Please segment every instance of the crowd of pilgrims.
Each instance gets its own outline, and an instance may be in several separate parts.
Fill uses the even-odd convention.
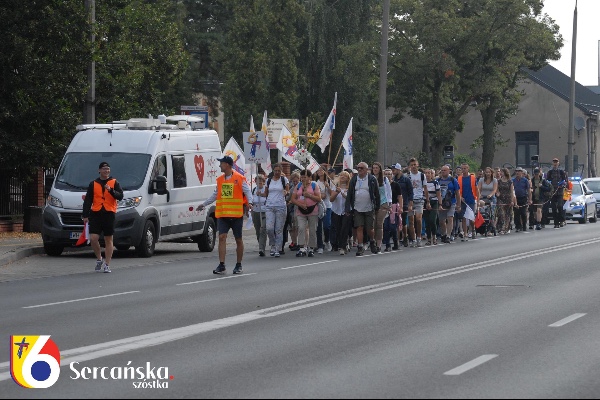
[[[543,230],[548,216],[544,215],[545,205],[552,204],[555,229],[565,227],[565,220],[562,211],[563,192],[568,181],[563,170],[557,169],[558,159],[554,167],[545,174],[538,168],[531,175],[519,167],[513,175],[508,169],[487,168],[476,175],[471,173],[469,165],[464,164],[454,170],[448,164],[439,169],[421,169],[416,159],[410,159],[408,169],[398,164],[387,167],[376,161],[371,166],[361,161],[354,169],[347,169],[337,173],[334,168],[321,167],[314,175],[307,170],[297,170],[284,177],[281,164],[276,164],[268,177],[257,175],[252,191],[253,199],[252,220],[259,245],[259,255],[265,258],[268,244],[269,256],[279,257],[285,253],[286,246],[299,257],[310,257],[332,251],[344,255],[355,251],[355,256],[362,256],[367,249],[373,254],[398,250],[402,247],[420,247],[469,241],[480,235],[504,235],[529,229]]]

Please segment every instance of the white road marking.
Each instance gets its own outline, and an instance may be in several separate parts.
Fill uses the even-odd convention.
[[[146,348],[183,339],[200,334],[249,322],[280,315],[338,301],[397,288],[417,283],[428,281],[513,262],[546,254],[597,243],[600,243],[600,238],[556,246],[543,250],[537,250],[524,253],[518,257],[508,256],[497,259],[408,278],[371,285],[329,294],[272,307],[235,316],[147,334],[68,350],[61,351],[61,366],[65,366],[75,361],[80,362],[88,361],[103,357],[120,354],[139,349]],[[0,381],[11,379],[8,362],[0,363]]]
[[[86,301],[117,296],[132,294],[136,293],[140,293],[140,291],[133,291],[129,292],[126,292],[100,296],[71,300],[64,301],[38,305],[22,307],[24,309],[28,309],[44,307],[57,305],[76,302]]]
[[[463,365],[451,370],[444,373],[444,375],[452,376],[456,376],[460,375],[481,365],[499,356],[497,355],[484,355]]]
[[[324,264],[329,263],[337,262],[340,260],[331,260],[327,261],[319,262],[314,263],[301,265],[289,267],[280,268],[280,270],[283,270],[294,269],[309,266]]]
[[[219,278],[214,278],[205,280],[190,282],[176,284],[176,286],[189,285],[216,281],[225,279],[238,278],[246,276],[256,275],[258,273],[247,273],[249,274],[244,274],[228,276]]]
[[[564,319],[550,325],[548,326],[551,327],[561,327],[582,317],[588,314],[584,313],[577,313],[579,314],[574,314]]]

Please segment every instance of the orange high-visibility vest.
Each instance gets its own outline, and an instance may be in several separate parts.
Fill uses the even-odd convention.
[[[98,182],[94,180],[94,196],[92,205],[91,210],[95,212],[100,211],[103,206],[106,211],[117,213],[117,201],[112,195],[108,194],[106,189]],[[116,179],[113,178],[107,181],[107,183],[113,190],[115,185]]]
[[[245,179],[242,175],[235,171],[232,171],[232,175],[229,180],[225,180],[225,176],[224,174],[217,178],[217,198],[215,214],[216,218],[241,218],[244,214],[244,204],[245,202],[243,190],[243,183]]]
[[[567,188],[564,189],[563,196],[563,200],[566,201],[570,201],[572,198],[573,183],[568,181]]]
[[[476,182],[476,178],[474,174],[470,174],[471,180],[471,184],[473,195],[476,201],[478,201],[478,188]],[[464,198],[463,193],[463,176],[460,176],[457,180],[459,184],[461,198]]]

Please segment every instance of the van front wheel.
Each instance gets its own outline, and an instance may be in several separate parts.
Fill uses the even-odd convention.
[[[55,245],[44,244],[44,250],[45,252],[48,256],[57,257],[61,255],[64,249],[64,247],[63,246]]]
[[[153,222],[149,220],[150,221],[146,221],[142,237],[139,245],[135,247],[136,252],[138,256],[143,258],[147,258],[151,257],[154,253],[155,247],[155,227]]]
[[[207,227],[204,234],[199,237],[198,243],[198,247],[201,252],[212,252],[215,246],[216,238],[216,225],[214,219],[209,216],[206,220]]]

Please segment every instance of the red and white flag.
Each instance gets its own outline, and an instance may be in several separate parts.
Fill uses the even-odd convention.
[[[90,243],[89,226],[90,225],[86,222],[83,229],[82,233],[75,245],[75,246],[79,246]]]

